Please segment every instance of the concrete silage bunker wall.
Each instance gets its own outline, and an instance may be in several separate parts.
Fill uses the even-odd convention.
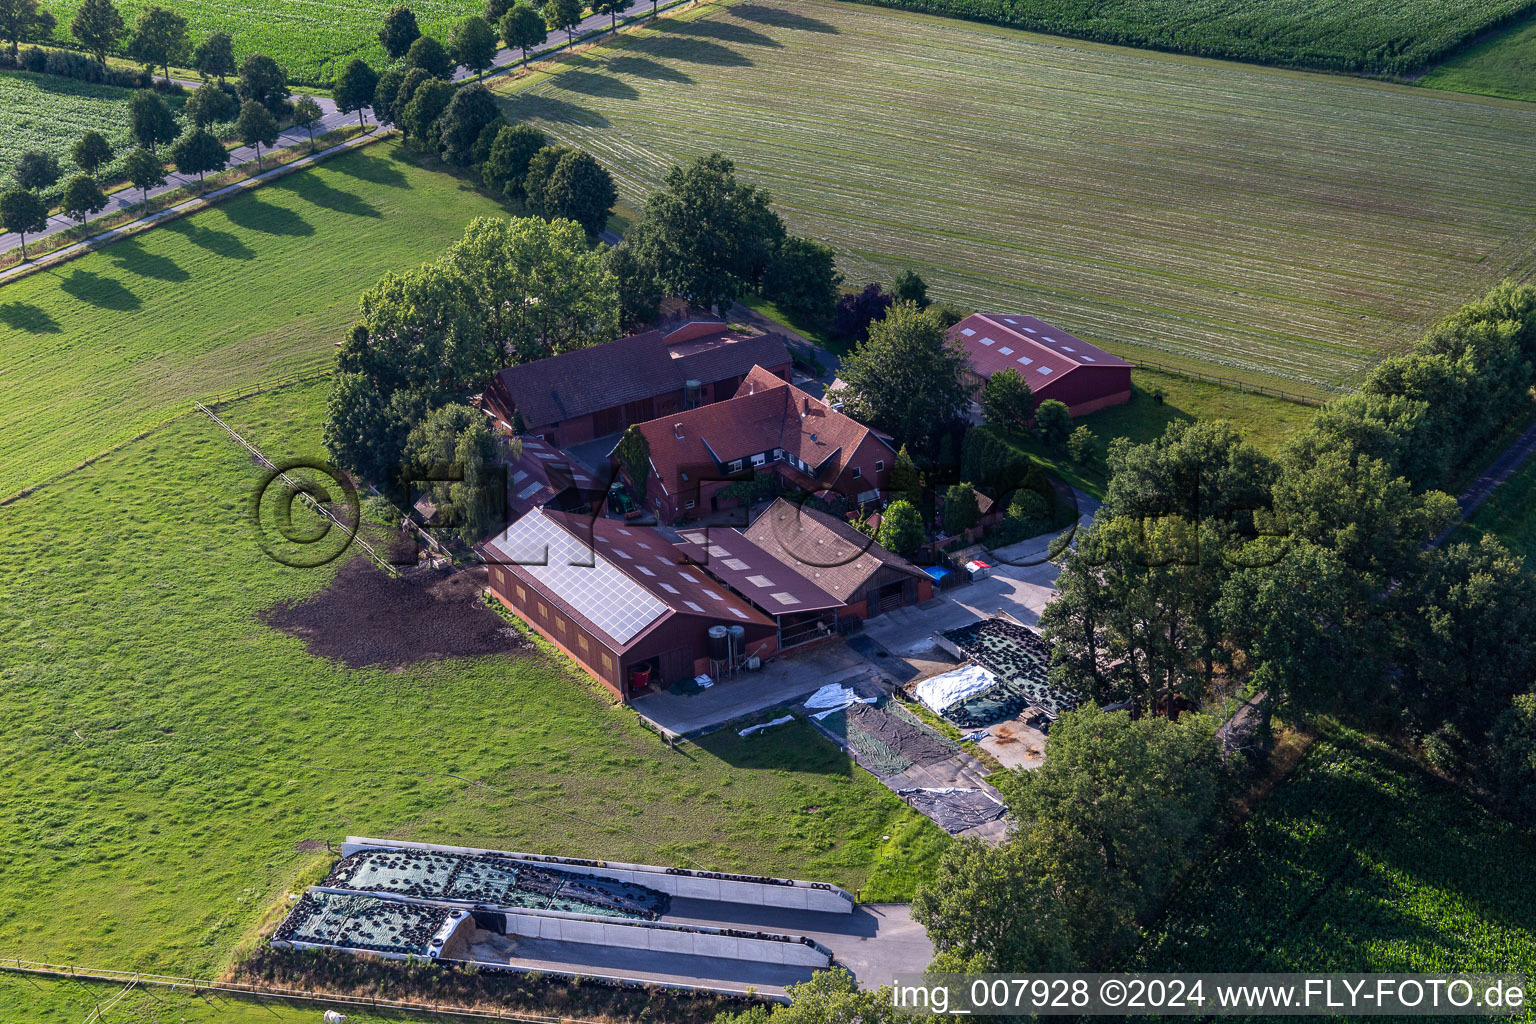
[[[740,930],[728,930],[640,921],[595,920],[591,917],[569,916],[553,912],[523,914],[504,913],[506,935],[574,943],[596,944],[610,947],[764,963],[823,968],[831,966],[832,952],[818,943],[798,937]]]
[[[681,898],[829,913],[852,913],[856,902],[851,894],[839,887],[824,883],[700,871],[616,862],[594,861],[473,848],[349,837],[342,846],[343,857],[368,849],[403,849],[475,855],[492,854],[510,859],[583,873],[644,886]]]

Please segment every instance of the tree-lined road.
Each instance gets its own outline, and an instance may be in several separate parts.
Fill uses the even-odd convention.
[[[322,118],[314,127],[315,136],[357,121],[359,114],[340,112],[331,98],[315,96],[322,110]],[[112,194],[105,209],[93,219],[122,213],[140,205],[145,197],[139,190],[130,188]],[[50,216],[45,231],[26,234],[27,244],[80,225],[62,214]],[[155,198],[175,189],[198,184],[196,177],[167,170],[165,185],[149,190],[148,197]],[[586,17],[576,27],[574,38],[579,42],[584,35],[608,29],[612,19],[605,13]],[[277,148],[306,144],[310,134],[306,128],[292,127],[280,133]],[[521,52],[503,48],[498,51],[494,71],[517,65],[523,60]],[[253,147],[240,146],[230,151],[230,167],[255,161],[256,153]],[[650,12],[650,0],[633,0],[619,16],[622,28],[623,19]],[[0,254],[19,248],[23,241],[18,233],[0,233]],[[569,44],[562,38],[531,52],[534,59],[565,49]],[[460,67],[453,76],[457,82],[476,77]],[[679,6],[689,0],[671,0],[660,5],[662,9]],[[363,110],[364,124],[374,125],[372,110]],[[200,83],[178,79],[185,88],[196,89]],[[551,32],[552,39],[566,35],[562,32]],[[303,93],[295,92],[295,99]]]

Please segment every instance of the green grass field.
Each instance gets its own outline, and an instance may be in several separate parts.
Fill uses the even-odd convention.
[[[120,159],[133,146],[128,124],[127,101],[132,92],[111,86],[88,84],[54,76],[36,75],[6,70],[0,73],[0,109],[3,113],[4,130],[0,132],[0,192],[13,186],[12,173],[17,159],[24,151],[39,150],[53,154],[60,161],[66,180],[78,171],[69,156],[76,141],[88,130],[97,130],[108,138],[118,155],[103,173],[110,178]]]
[[[1431,88],[1480,94],[1536,102],[1536,11],[1531,15],[1497,32],[1428,72],[1417,83]]]
[[[1489,972],[1531,974],[1536,968],[1536,838],[1492,814],[1418,766],[1368,740],[1348,733],[1318,742],[1301,763],[1174,896],[1170,910],[1143,947],[1133,968],[1146,971],[1319,972]]]
[[[1092,413],[1074,422],[1091,428],[1098,440],[1098,459],[1087,467],[1072,462],[1068,456],[1023,433],[1009,433],[1006,440],[1054,475],[1093,496],[1102,499],[1108,482],[1104,456],[1110,441],[1121,436],[1141,445],[1161,437],[1170,421],[1224,420],[1233,424],[1246,439],[1268,454],[1276,455],[1286,438],[1309,422],[1317,411],[1314,407],[1164,373],[1136,369],[1132,377],[1132,399],[1129,403]]]
[[[324,587],[334,571],[286,569],[263,556],[244,510],[259,476],[246,454],[195,412],[0,511],[0,545],[29,554],[0,579],[0,843],[14,852],[0,878],[0,951],[27,959],[198,976],[215,974],[268,910],[325,860],[297,844],[367,834],[817,878],[865,889],[867,897],[902,897],[942,847],[937,830],[803,725],[744,740],[730,730],[672,750],[625,709],[614,709],[562,661],[539,653],[355,670],[307,654],[302,643],[259,624],[259,611]],[[315,454],[327,389],[323,380],[245,399],[228,405],[225,418],[275,457]]]
[[[356,314],[359,295],[387,271],[405,269],[434,258],[476,216],[504,213],[501,204],[439,170],[421,168],[410,153],[387,141],[284,179],[205,211],[0,288],[0,499],[136,435],[194,400],[255,382],[329,366],[336,342]]]
[[[226,31],[233,37],[237,60],[252,52],[266,53],[284,67],[293,82],[329,85],[340,68],[355,55],[381,68],[388,60],[376,37],[392,0],[328,0],[322,3],[308,3],[303,0],[265,0],[253,6],[212,0],[181,0],[174,8],[189,21],[189,34],[196,40],[214,31]],[[444,39],[452,23],[483,10],[482,0],[415,0],[410,5],[423,32]],[[43,0],[42,6],[54,13],[58,22],[58,39],[71,42],[68,25],[79,5],[79,0]],[[151,0],[122,0],[117,5],[130,28],[141,10],[153,5]]]
[[[1370,0],[1265,0],[1236,4],[1221,0],[1039,0],[1023,4],[1000,0],[859,0],[866,3],[977,20],[1054,34],[1198,55],[1336,71],[1399,74],[1418,70],[1492,23],[1517,14],[1530,0],[1406,0],[1388,5]]]
[[[1491,282],[1536,271],[1536,109],[1386,84],[1123,50],[830,0],[765,0],[670,18],[507,98],[507,110],[591,151],[614,171],[626,201],[637,204],[673,163],[716,149],[734,158],[745,178],[768,188],[792,229],[831,243],[850,282],[885,279],[909,265],[924,274],[936,296],[970,307],[1029,310],[1134,359],[1141,354],[1174,365],[1218,364],[1234,375],[1260,375],[1318,391],[1336,389]]]

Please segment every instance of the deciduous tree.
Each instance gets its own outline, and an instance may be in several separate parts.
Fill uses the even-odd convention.
[[[83,0],[70,23],[71,34],[100,62],[104,63],[109,52],[116,47],[126,28],[124,20],[112,0]]]
[[[812,239],[790,235],[784,238],[766,271],[763,284],[764,295],[785,312],[814,324],[825,324],[831,321],[843,277],[835,268],[835,254],[831,248]]]
[[[138,144],[157,153],[159,145],[173,142],[181,135],[181,129],[174,114],[161,96],[149,90],[139,90],[132,97],[129,104],[130,131]]]
[[[379,75],[363,60],[354,57],[343,69],[333,83],[333,95],[340,111],[358,113],[360,128],[364,126],[363,111],[371,106],[380,81]]]
[[[410,47],[421,36],[413,10],[406,6],[398,5],[388,9],[378,38],[391,60],[397,60],[406,55]]]
[[[1035,427],[1041,438],[1046,444],[1054,448],[1060,448],[1064,446],[1073,428],[1071,416],[1066,405],[1058,400],[1048,399],[1039,404],[1034,411]]]
[[[497,24],[503,43],[509,48],[520,49],[526,66],[530,49],[543,45],[548,39],[548,27],[542,14],[526,2],[518,2],[509,8]]]
[[[236,73],[237,67],[235,62],[232,38],[228,32],[212,32],[195,49],[192,56],[192,67],[205,79],[216,78],[221,86],[227,77]]]
[[[923,279],[910,269],[905,269],[896,275],[892,283],[891,293],[897,301],[914,302],[920,308],[926,308],[930,303],[926,284]]]
[[[448,51],[456,62],[479,77],[494,64],[497,51],[497,32],[490,22],[480,16],[470,16],[454,26],[448,38]]]
[[[542,13],[548,28],[567,31],[568,43],[573,40],[574,30],[582,18],[583,0],[547,0],[542,9]]]
[[[66,185],[61,201],[61,208],[66,216],[78,221],[83,227],[90,215],[101,212],[107,204],[108,200],[96,179],[88,173],[81,173],[72,178]]]
[[[642,219],[630,235],[635,241],[637,256],[653,267],[658,281],[669,294],[681,296],[698,308],[723,311],[745,291],[758,287],[785,235],[783,225],[771,209],[767,192],[737,180],[732,162],[717,152],[684,167],[673,167],[662,186],[647,199]]]
[[[405,56],[405,65],[409,68],[421,68],[436,78],[447,80],[451,78],[455,64],[447,49],[436,38],[424,35],[416,39],[411,45]]]
[[[123,171],[125,176],[132,186],[141,189],[144,202],[147,206],[149,189],[163,186],[166,182],[163,165],[160,159],[147,148],[140,147],[130,152],[124,159]]]
[[[457,524],[460,540],[473,545],[505,522],[506,476],[502,470],[508,449],[487,427],[485,415],[469,405],[451,403],[433,411],[409,433],[404,451],[409,480],[433,481],[427,488],[442,522]]]
[[[285,74],[281,68],[272,58],[256,52],[247,57],[240,65],[237,92],[242,103],[253,101],[261,104],[274,117],[280,117],[287,113],[290,92]]]
[[[534,156],[525,179],[525,188],[530,206],[548,218],[565,218],[579,223],[592,239],[606,226],[609,212],[618,196],[610,174],[591,155],[579,150],[547,147]]]
[[[201,191],[206,172],[223,170],[228,165],[229,154],[218,138],[205,129],[199,129],[181,138],[171,150],[172,161],[178,172],[184,175],[197,174]]]
[[[617,14],[624,12],[630,0],[593,0],[590,7],[594,14],[610,13],[611,22],[611,31],[616,32],[617,27],[616,22]]]
[[[410,99],[401,110],[397,99],[398,125],[416,142],[435,151],[440,144],[439,119],[455,96],[456,91],[453,85],[439,78],[431,78],[421,83],[411,94]]]
[[[196,128],[202,129],[216,123],[232,121],[238,116],[240,103],[227,88],[211,81],[201,84],[186,101],[183,110]]]
[[[129,46],[130,55],[151,71],[156,66],[162,67],[165,80],[169,82],[169,62],[186,60],[188,48],[187,22],[184,17],[166,8],[156,5],[141,11],[136,21]]]
[[[524,180],[533,157],[548,144],[547,136],[528,124],[503,125],[499,130],[488,157],[481,169],[483,179],[487,186],[513,199],[525,199]]]
[[[14,62],[18,54],[19,43],[22,39],[45,38],[52,35],[56,22],[53,15],[39,6],[38,0],[0,0],[0,37],[9,42],[11,55]]]
[[[853,392],[853,404],[868,421],[891,433],[901,443],[915,443],[937,435],[940,427],[958,417],[968,405],[973,386],[968,382],[969,359],[962,347],[950,341],[938,320],[912,303],[896,303],[884,319],[871,325],[869,337],[842,360],[840,375]]]
[[[995,373],[981,387],[980,402],[984,418],[988,424],[1004,429],[1022,429],[1034,415],[1033,397],[1028,384],[1019,372],[1010,367]]]
[[[37,150],[29,150],[20,155],[14,169],[13,178],[17,186],[25,190],[40,191],[50,188],[59,181],[62,172],[58,160],[53,154]]]
[[[279,133],[278,123],[268,109],[260,103],[253,100],[248,100],[242,104],[235,128],[238,137],[243,144],[254,147],[257,159],[259,174],[262,168],[262,160],[261,151],[263,146],[271,147],[276,143]]]
[[[48,206],[36,193],[18,186],[0,195],[0,225],[8,232],[14,232],[20,235],[23,260],[29,259],[26,248],[26,234],[46,231],[48,219]]]
[[[474,151],[483,132],[491,126],[505,123],[502,115],[489,91],[479,84],[457,88],[441,117],[440,142],[445,159],[461,166],[473,164]]]
[[[926,531],[921,514],[916,506],[904,500],[894,500],[884,510],[876,539],[879,544],[888,550],[904,556],[910,556],[916,553],[926,539]]]

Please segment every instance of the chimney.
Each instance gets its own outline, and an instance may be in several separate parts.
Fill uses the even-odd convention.
[[[674,438],[680,440],[684,438],[683,427],[683,423],[681,421],[674,423]]]

